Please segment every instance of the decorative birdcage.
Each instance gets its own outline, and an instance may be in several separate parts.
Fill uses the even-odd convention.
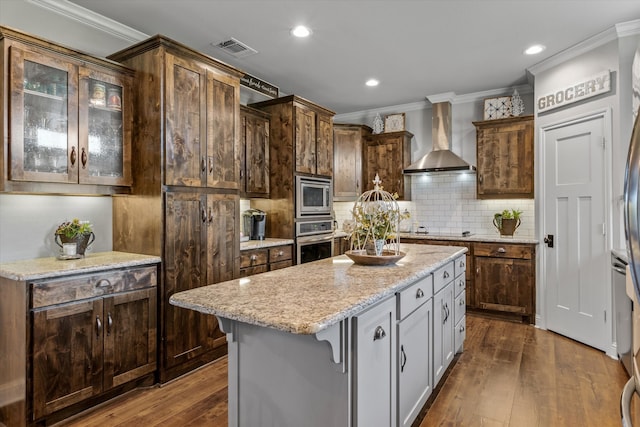
[[[397,197],[382,189],[381,182],[377,174],[374,180],[374,189],[364,192],[355,202],[352,212],[354,223],[351,232],[351,252],[356,253],[377,256],[395,256],[400,254],[399,236],[398,232],[400,222],[403,217],[396,199]]]

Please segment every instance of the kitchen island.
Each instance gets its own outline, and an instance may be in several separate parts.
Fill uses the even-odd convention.
[[[456,350],[461,350],[464,334],[455,339],[453,325],[464,313],[454,311],[454,278],[464,288],[465,248],[427,245],[402,245],[401,249],[407,255],[395,265],[373,267],[356,265],[345,255],[178,293],[172,296],[170,302],[178,306],[217,316],[227,337],[229,357],[229,426],[385,426],[408,425],[415,419]]]

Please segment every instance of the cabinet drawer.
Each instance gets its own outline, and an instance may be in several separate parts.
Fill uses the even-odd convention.
[[[434,295],[446,285],[454,279],[454,262],[452,261],[441,267],[433,273],[434,286],[433,291]]]
[[[454,261],[454,267],[455,277],[457,277],[461,274],[465,272],[467,264],[466,255],[464,255]]]
[[[430,275],[420,280],[398,293],[398,311],[399,319],[403,319],[428,300],[433,296],[433,275]]]
[[[466,335],[466,317],[463,317],[456,325],[454,331],[454,345],[455,353],[459,353],[462,349]]]
[[[68,276],[56,279],[31,283],[31,307],[35,308],[58,304],[122,292],[151,287],[157,285],[157,267],[153,266],[133,268],[123,270],[109,271],[92,274]]]
[[[268,249],[257,249],[253,250],[241,251],[240,256],[240,268],[246,268],[266,264],[268,259]]]
[[[466,285],[466,274],[464,273],[455,278],[454,291],[456,297],[459,296],[462,291],[465,291]]]
[[[267,264],[263,264],[253,267],[249,267],[241,269],[240,270],[240,277],[246,277],[257,274],[266,272],[268,270],[268,266]]]
[[[532,259],[534,254],[534,248],[529,245],[507,244],[500,244],[476,243],[474,246],[474,256],[485,256],[509,258],[524,259]]]
[[[463,292],[455,298],[454,305],[454,324],[457,324],[464,316],[466,312],[466,294],[467,293]]]
[[[269,262],[271,263],[283,261],[292,259],[292,245],[285,245],[287,246],[282,246],[271,248],[269,250]]]
[[[269,271],[277,270],[280,269],[292,266],[293,264],[292,260],[284,260],[286,261],[282,261],[269,264]]]

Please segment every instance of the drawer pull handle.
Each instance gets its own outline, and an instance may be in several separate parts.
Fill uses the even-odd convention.
[[[424,292],[419,288],[416,293],[416,299],[419,299],[424,297]]]
[[[96,316],[96,336],[100,336],[102,332],[102,323],[99,317],[100,316]]]
[[[250,260],[253,262],[257,260],[257,255],[253,254],[250,256]]]
[[[465,304],[465,300],[464,299],[460,299],[459,305],[462,306],[466,305]]]
[[[501,247],[497,249],[497,252],[500,253],[506,253],[506,249],[502,247]]]
[[[110,281],[107,279],[101,279],[97,282],[96,286],[99,287],[110,287],[111,285]]]
[[[461,280],[459,282],[459,287],[462,288],[465,286],[465,281]]]
[[[109,336],[111,333],[112,328],[113,324],[113,320],[110,312],[109,311],[107,318],[107,335]]]
[[[460,261],[459,265],[461,268],[465,267],[465,263],[464,261]]]
[[[380,326],[378,326],[375,330],[373,339],[374,341],[384,339],[382,338],[386,337],[386,333],[382,327]]]
[[[277,254],[277,257],[280,257],[284,255],[284,253],[281,249]]]
[[[449,274],[448,271],[444,271],[443,278],[445,279],[449,278]]]

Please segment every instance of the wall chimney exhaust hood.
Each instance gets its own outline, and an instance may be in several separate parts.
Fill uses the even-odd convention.
[[[451,151],[450,146],[452,138],[451,117],[451,103],[448,101],[432,103],[433,112],[432,121],[432,136],[433,150],[403,170],[404,174],[418,174],[438,172],[445,172],[460,171],[475,172],[476,168]]]

